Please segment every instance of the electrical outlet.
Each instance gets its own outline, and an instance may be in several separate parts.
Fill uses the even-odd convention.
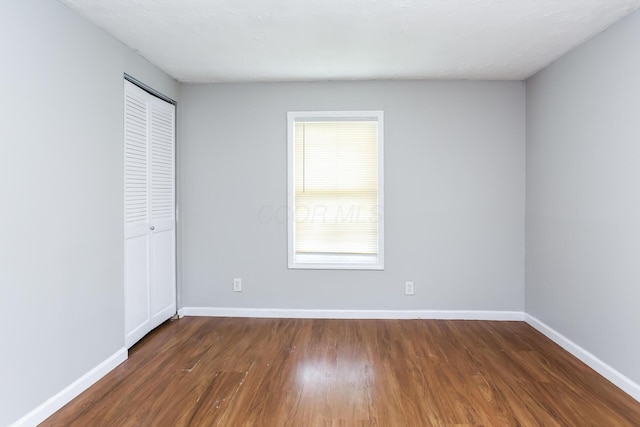
[[[233,281],[233,291],[236,292],[242,292],[242,282],[241,278],[234,278]]]
[[[414,295],[414,282],[412,281],[409,281],[405,282],[405,295]]]

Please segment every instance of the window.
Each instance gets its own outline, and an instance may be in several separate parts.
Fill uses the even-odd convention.
[[[289,248],[289,268],[342,269],[383,269],[383,111],[366,111],[362,112],[288,112],[288,165],[289,213],[288,218]]]

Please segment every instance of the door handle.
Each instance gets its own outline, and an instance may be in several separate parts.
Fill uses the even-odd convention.
[[[155,230],[155,226],[150,226],[150,230],[153,230],[151,231]]]

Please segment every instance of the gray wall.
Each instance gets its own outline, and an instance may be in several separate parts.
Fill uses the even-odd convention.
[[[57,2],[49,0],[0,1],[0,51],[4,57],[0,73],[2,100],[0,108],[0,201],[0,301],[2,350],[0,354],[0,426],[12,423],[67,386],[123,347],[123,163],[122,158],[123,72],[128,72],[173,97],[178,97],[179,85],[121,44]]]
[[[527,82],[526,293],[526,311],[549,325],[634,381],[640,384],[640,333],[640,199],[639,195],[640,170],[640,13],[636,12],[559,60]]]
[[[182,306],[341,309],[524,310],[524,82],[345,82],[325,83],[184,85],[181,94],[182,139],[181,173],[182,272]],[[302,110],[385,110],[385,271],[323,271],[287,269],[287,229],[284,215],[268,217],[287,203],[287,167],[286,112]],[[416,296],[403,296],[404,281],[415,280]],[[232,293],[232,278],[242,277],[245,292]]]
[[[524,310],[539,318],[635,381],[640,383],[640,338],[633,331],[640,322],[637,251],[640,239],[639,159],[640,61],[636,43],[640,36],[640,16],[637,12],[527,81],[526,308],[524,282],[524,229],[525,97],[522,82],[381,82],[203,85],[179,85],[129,49],[56,2],[46,0],[0,2],[0,44],[6,63],[0,70],[3,94],[0,169],[0,309],[6,318],[0,327],[4,350],[0,354],[0,426],[15,421],[123,347],[122,140],[122,72],[131,74],[175,99],[179,96],[183,146],[179,146],[181,207],[182,306],[344,309]],[[287,270],[285,216],[268,216],[286,205],[286,112],[294,110],[343,110],[380,109],[385,111],[386,270],[381,272]],[[407,297],[402,294],[404,280],[416,281],[416,296]],[[231,293],[232,277],[243,277],[245,292]]]

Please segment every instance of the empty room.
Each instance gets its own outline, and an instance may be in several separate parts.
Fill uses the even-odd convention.
[[[1,86],[5,100],[0,123],[0,310],[4,315],[0,359],[0,426],[640,426],[640,0],[309,0],[249,1],[215,0],[5,0],[0,3]]]

